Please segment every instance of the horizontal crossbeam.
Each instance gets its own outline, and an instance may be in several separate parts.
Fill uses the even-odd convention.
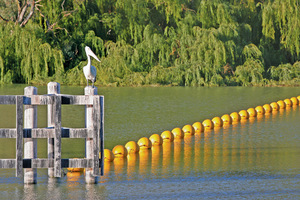
[[[60,96],[61,98],[61,103],[67,105],[93,105],[93,102],[94,96],[100,96],[98,95],[91,96],[87,95],[70,95],[58,94],[54,95],[51,94],[47,95],[37,95],[27,96],[23,96],[23,104],[26,105],[48,105],[53,104],[54,100],[54,96]],[[16,104],[16,97],[22,95],[1,95],[0,98],[0,104]]]
[[[23,131],[23,138],[54,138],[55,136],[55,129],[53,128],[36,128],[30,129],[24,128]],[[92,138],[93,136],[93,130],[90,130],[86,128],[62,128],[62,138]],[[0,138],[16,138],[16,129],[0,129]]]
[[[61,167],[64,168],[92,168],[94,164],[93,163],[93,159],[77,158],[73,158],[75,159],[61,159]],[[53,158],[52,160],[37,158],[35,159],[23,159],[23,168],[49,168],[54,167],[54,162]],[[15,168],[16,160],[17,159],[0,159],[0,168]],[[101,162],[101,159],[99,159],[99,162]]]

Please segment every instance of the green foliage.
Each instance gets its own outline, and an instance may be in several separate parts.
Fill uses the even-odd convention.
[[[237,67],[236,69],[236,73],[238,81],[239,82],[243,85],[245,86],[250,85],[257,85],[261,83],[262,83],[263,79],[264,68],[260,60],[250,59],[248,59],[244,64]]]
[[[0,28],[0,43],[3,45],[0,51],[1,83],[18,82],[22,82],[29,83],[33,80],[46,79],[50,76],[55,76],[55,79],[60,80],[64,73],[64,59],[61,51],[52,47],[47,43],[43,42],[43,38],[38,38],[41,31],[39,27],[31,23],[28,24],[25,28],[21,28],[10,22]]]
[[[282,64],[278,66],[277,67],[273,66],[269,69],[270,75],[271,73],[271,78],[276,81],[283,82],[287,82],[293,80],[299,81],[300,79],[300,62],[297,62],[293,64],[295,65],[287,64]]]
[[[279,0],[257,1],[253,0],[235,1],[211,0],[105,0],[74,0],[66,1],[55,0],[51,1],[40,1],[38,8],[26,26],[21,28],[17,25],[0,19],[0,60],[1,84],[8,83],[45,83],[50,80],[55,80],[65,84],[74,85],[82,85],[87,83],[81,69],[87,64],[84,48],[87,44],[100,59],[101,63],[91,61],[97,69],[97,80],[96,84],[117,86],[134,85],[150,85],[154,84],[189,86],[256,85],[266,85],[269,80],[279,84],[287,82],[298,85],[300,78],[300,35],[300,8],[298,0]],[[0,4],[0,12],[8,19],[15,16],[17,7],[13,1],[6,1]]]

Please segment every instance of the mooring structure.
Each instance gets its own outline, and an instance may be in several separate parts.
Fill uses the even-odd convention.
[[[48,174],[49,178],[62,177],[62,168],[85,168],[85,177],[86,183],[96,183],[98,176],[103,175],[104,153],[104,96],[99,95],[96,87],[87,86],[83,95],[72,95],[60,94],[60,84],[56,82],[49,82],[47,88],[49,93],[45,95],[37,95],[37,88],[31,86],[24,88],[24,95],[0,95],[0,104],[16,104],[16,128],[0,129],[0,138],[16,138],[16,158],[12,159],[0,159],[0,168],[15,168],[17,177],[24,177],[24,183],[32,184],[36,183],[37,175],[37,168],[48,168]],[[61,109],[62,105],[85,105],[85,128],[70,128],[62,127],[61,122]],[[85,138],[85,158],[75,158],[61,159],[62,138]],[[47,119],[48,127],[42,128],[37,128],[37,105],[47,105]],[[45,138],[49,141],[47,147],[48,158],[37,158],[37,138]]]

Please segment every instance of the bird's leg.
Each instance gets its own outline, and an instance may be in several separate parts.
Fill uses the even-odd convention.
[[[94,89],[94,82],[92,82],[92,86]]]
[[[87,86],[89,86],[88,82],[88,78],[87,81]]]

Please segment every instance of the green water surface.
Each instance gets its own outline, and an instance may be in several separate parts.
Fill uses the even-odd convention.
[[[126,159],[116,159],[111,163],[106,163],[103,176],[97,185],[85,185],[83,174],[68,174],[57,182],[47,178],[47,172],[44,168],[38,170],[38,186],[24,186],[21,178],[14,177],[14,170],[0,169],[0,188],[1,199],[43,199],[47,198],[58,199],[161,199],[298,199],[300,194],[299,188],[300,180],[300,136],[300,106],[276,112],[223,128],[209,131],[189,137],[131,156]],[[131,140],[136,141],[140,138],[146,136],[190,124],[244,109],[300,95],[300,87],[215,87],[211,88],[167,87],[111,88],[98,88],[98,93],[105,96],[105,148],[111,149],[118,144],[124,144]],[[62,106],[62,125],[66,127],[84,127],[84,106]],[[62,157],[84,157],[84,139],[63,139],[62,150]],[[0,105],[0,128],[15,128],[15,106]],[[0,158],[15,158],[15,139],[0,139]],[[0,86],[0,95],[19,95],[23,93],[24,85]],[[38,127],[46,127],[46,106],[38,106]],[[70,87],[62,86],[61,93],[76,95],[83,95],[84,87]],[[38,139],[38,157],[46,157],[46,140]],[[37,88],[39,94],[46,94],[46,86],[41,86]]]

